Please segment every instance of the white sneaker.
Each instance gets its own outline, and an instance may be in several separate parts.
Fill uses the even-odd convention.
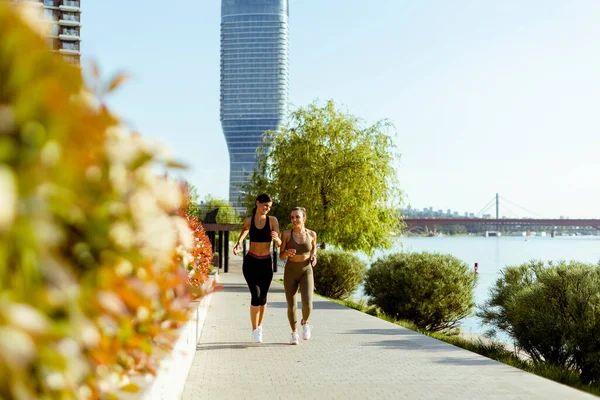
[[[302,325],[302,339],[305,340],[309,340],[311,336],[311,332],[309,324],[305,323],[307,324]]]
[[[299,343],[299,336],[297,332],[292,332],[291,337],[290,344],[294,345],[298,345]]]
[[[261,343],[263,342],[262,331],[262,330],[258,328],[254,330],[253,331],[253,338],[254,342]]]

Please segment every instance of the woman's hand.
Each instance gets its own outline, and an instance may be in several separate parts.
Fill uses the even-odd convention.
[[[239,243],[238,243],[234,246],[233,251],[234,256],[235,256],[239,255],[237,254],[239,250]]]
[[[293,257],[296,253],[296,249],[287,249],[286,252],[286,254],[288,258]]]
[[[316,254],[312,254],[309,260],[311,266],[314,267],[316,265],[317,261],[317,259]]]
[[[270,235],[272,238],[277,244],[277,246],[280,246],[281,244],[281,240],[277,232],[276,231],[272,231],[271,230]]]

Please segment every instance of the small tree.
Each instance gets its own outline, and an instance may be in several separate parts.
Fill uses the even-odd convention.
[[[208,194],[205,198],[201,208],[205,214],[208,212],[218,209],[218,212],[216,216],[216,222],[220,224],[236,224],[241,222],[240,217],[236,215],[235,210],[229,202],[225,200],[216,198]],[[201,216],[204,217],[205,215]]]
[[[289,210],[295,206],[304,206],[308,212],[307,226],[316,231],[321,242],[321,248],[328,244],[348,250],[361,250],[370,254],[373,249],[392,245],[390,233],[401,228],[401,214],[397,211],[401,196],[393,164],[395,157],[392,140],[387,133],[392,127],[388,121],[380,121],[365,127],[357,117],[337,110],[332,100],[322,107],[312,104],[305,108],[300,108],[292,113],[288,124],[278,132],[265,132],[265,145],[259,152],[258,168],[246,188],[248,208],[252,209],[257,194],[267,192],[275,199],[273,214],[282,220],[282,227],[287,225]]]
[[[412,321],[420,328],[431,331],[454,330],[460,321],[469,315],[474,304],[473,295],[476,277],[472,270],[463,262],[450,255],[426,253],[399,253],[377,260],[366,273],[364,291],[370,298],[370,303],[376,305],[386,314],[394,318]]]

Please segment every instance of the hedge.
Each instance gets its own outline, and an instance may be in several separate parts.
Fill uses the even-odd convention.
[[[468,316],[474,306],[473,293],[476,280],[476,276],[467,264],[450,255],[425,253],[404,253],[392,254],[378,260],[372,264],[366,275],[364,290],[371,303],[378,307],[386,314],[395,319],[411,321],[420,328],[431,332],[442,331],[450,332],[455,331],[461,320]]]
[[[93,69],[100,90],[94,94],[84,85],[79,68],[65,63],[60,56],[49,51],[43,38],[29,26],[12,5],[0,1],[0,219],[0,398],[27,399],[31,398],[72,399],[118,397],[118,390],[137,390],[128,381],[132,373],[154,373],[158,364],[153,348],[170,346],[176,337],[177,330],[186,319],[193,294],[200,296],[211,290],[206,284],[210,253],[197,222],[182,215],[180,210],[185,207],[186,195],[180,185],[153,172],[159,166],[167,170],[178,165],[162,156],[161,149],[147,145],[137,133],[130,132],[108,109],[100,96],[117,87],[124,79],[120,75],[100,86],[97,69]]]

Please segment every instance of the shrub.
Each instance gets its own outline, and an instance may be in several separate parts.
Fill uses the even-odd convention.
[[[579,372],[584,383],[597,382],[600,377],[600,272],[599,266],[571,261],[550,262],[546,264],[540,261],[533,261],[521,265],[506,267],[502,272],[503,276],[490,291],[490,298],[482,307],[478,314],[484,322],[492,326],[491,335],[497,330],[505,331],[515,340],[515,344],[528,354],[535,363],[548,363],[553,365],[575,369]]]
[[[29,27],[12,6],[0,1],[0,376],[0,398],[34,399],[114,398],[119,389],[136,390],[127,383],[129,374],[155,372],[159,361],[153,351],[156,346],[169,347],[176,338],[177,330],[188,317],[190,297],[184,254],[188,252],[196,263],[193,237],[188,222],[178,214],[184,205],[182,189],[174,182],[155,175],[152,171],[176,166],[170,160],[162,158],[160,149],[148,146],[138,135],[128,131],[103,103],[84,86],[79,68],[65,64],[59,55],[50,52],[43,38]],[[106,85],[97,85],[110,91],[124,80],[118,76]]]
[[[180,257],[180,263],[189,271],[188,278],[188,283],[191,287],[194,295],[203,295],[206,290],[211,288],[206,288],[205,285],[212,269],[213,255],[212,246],[201,223],[195,217],[183,212],[179,213],[186,219],[193,234],[194,243],[191,249],[186,250],[181,247],[177,249]]]
[[[318,254],[318,264],[313,268],[314,274],[315,292],[324,296],[336,299],[344,299],[352,294],[363,280],[366,269],[366,264],[353,254],[339,251],[320,251]]]
[[[365,294],[370,297],[370,303],[376,305],[386,314],[396,319],[413,321],[419,328],[431,331],[454,330],[461,319],[468,316],[473,306],[473,292],[476,281],[476,275],[465,263],[450,255],[423,253],[400,253],[387,256],[376,261],[367,272],[364,287]]]

